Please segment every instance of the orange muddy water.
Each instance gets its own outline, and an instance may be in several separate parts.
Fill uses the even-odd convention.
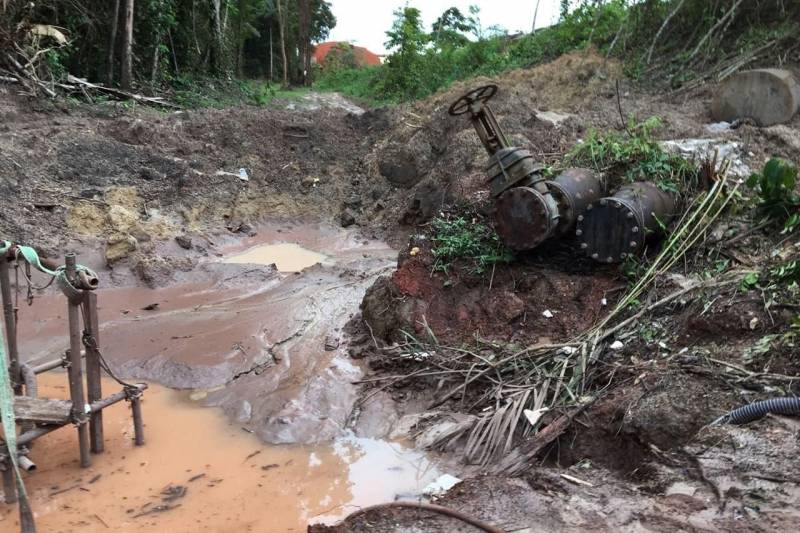
[[[416,494],[438,474],[435,466],[419,453],[395,443],[344,436],[330,444],[311,446],[265,445],[237,425],[228,423],[217,410],[199,407],[186,399],[186,394],[154,385],[145,392],[143,407],[146,445],[138,448],[132,444],[133,431],[128,406],[124,401],[104,411],[106,451],[93,457],[93,465],[87,469],[79,468],[76,431],[68,426],[37,440],[30,456],[38,466],[36,471],[25,475],[39,531],[54,532],[136,531],[241,531],[278,532],[304,531],[308,522],[330,522],[362,506]],[[40,395],[68,398],[67,375],[52,372],[41,377]],[[0,531],[17,530],[17,507],[0,504]],[[108,379],[104,383],[105,391],[116,391],[120,387]]]
[[[38,440],[30,455],[39,470],[25,475],[41,531],[302,531],[309,521],[333,521],[361,506],[415,496],[440,473],[424,455],[392,442],[354,436],[348,425],[358,393],[356,382],[364,373],[348,356],[343,326],[354,316],[365,291],[375,278],[392,270],[397,253],[384,244],[337,227],[296,225],[261,227],[257,236],[240,240],[221,234],[212,238],[192,270],[155,279],[155,289],[135,285],[122,271],[99,270],[101,281],[98,298],[101,349],[112,368],[124,378],[151,383],[143,403],[147,445],[138,449],[131,444],[132,427],[126,403],[111,407],[105,414],[106,452],[88,469],[79,469],[75,430],[66,427]],[[68,345],[65,299],[52,288],[27,306],[20,294],[19,333],[22,360],[36,364],[62,356]],[[64,397],[67,393],[66,376],[54,372],[41,376],[40,396]],[[14,530],[16,507],[0,505],[0,530]],[[174,256],[187,252],[168,242],[161,253]],[[87,251],[78,260],[92,266],[94,257]],[[372,402],[373,415],[381,418],[379,402]],[[119,389],[109,380],[105,392]]]

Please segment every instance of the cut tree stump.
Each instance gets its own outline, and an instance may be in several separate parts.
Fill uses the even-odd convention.
[[[716,93],[712,103],[712,115],[714,120],[732,122],[738,119],[752,119],[761,127],[788,122],[800,108],[800,85],[791,72],[779,69],[760,69],[741,72],[732,77],[723,84]]]

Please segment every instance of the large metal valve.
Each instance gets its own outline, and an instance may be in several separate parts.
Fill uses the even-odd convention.
[[[463,95],[451,105],[448,111],[451,116],[458,116],[470,112],[470,119],[481,141],[489,154],[493,155],[502,148],[508,148],[508,143],[494,116],[493,112],[487,103],[497,92],[497,85],[490,84],[473,90]]]
[[[530,152],[521,148],[510,146],[487,102],[497,93],[497,85],[487,85],[468,92],[451,105],[448,112],[454,116],[470,113],[470,119],[481,141],[489,154],[488,164],[486,170],[491,197],[495,199],[495,225],[498,234],[506,245],[515,250],[531,250],[555,234],[563,235],[573,227],[577,216],[587,204],[600,198],[603,193],[601,184],[590,171],[583,169],[569,169],[552,181],[547,181],[543,173],[544,166],[535,163]]]

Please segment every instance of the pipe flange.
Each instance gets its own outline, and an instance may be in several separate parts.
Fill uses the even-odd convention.
[[[496,231],[505,245],[514,250],[529,250],[535,248],[551,235],[557,222],[557,211],[553,213],[552,208],[543,194],[530,187],[515,187],[504,192],[498,199],[496,203],[495,221]]]
[[[641,210],[632,202],[626,199],[611,197],[602,199],[596,203],[588,205],[584,214],[578,216],[575,233],[581,249],[589,257],[597,261],[605,263],[614,263],[624,261],[629,255],[637,253],[642,250],[646,236],[646,229]]]

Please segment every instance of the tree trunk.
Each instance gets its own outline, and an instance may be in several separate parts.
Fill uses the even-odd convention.
[[[272,31],[272,27],[270,23],[269,32],[269,79],[271,83],[274,79],[274,61],[273,48]]]
[[[540,0],[537,0],[534,13],[532,25],[532,29],[531,33],[534,34],[536,31],[536,22],[538,14],[539,4],[540,6]]]
[[[277,11],[278,15],[278,20],[280,44],[283,68],[282,73],[283,76],[282,81],[282,87],[288,87],[288,67],[285,42],[285,30],[286,22],[284,18],[282,6],[282,0],[276,0]]]
[[[310,36],[311,12],[310,0],[298,0],[298,47],[302,82],[304,86],[310,85],[310,47],[311,49]]]
[[[122,39],[121,78],[121,85],[122,89],[127,91],[131,89],[132,77],[132,46],[134,15],[134,0],[125,0],[124,21],[124,25]]]
[[[113,84],[114,72],[114,65],[116,42],[119,18],[119,8],[120,0],[114,0],[112,11],[107,59],[106,83],[110,86]]]
[[[223,32],[221,6],[222,0],[212,0],[213,32],[214,36],[213,41],[213,56],[212,67],[218,74],[223,72]]]

